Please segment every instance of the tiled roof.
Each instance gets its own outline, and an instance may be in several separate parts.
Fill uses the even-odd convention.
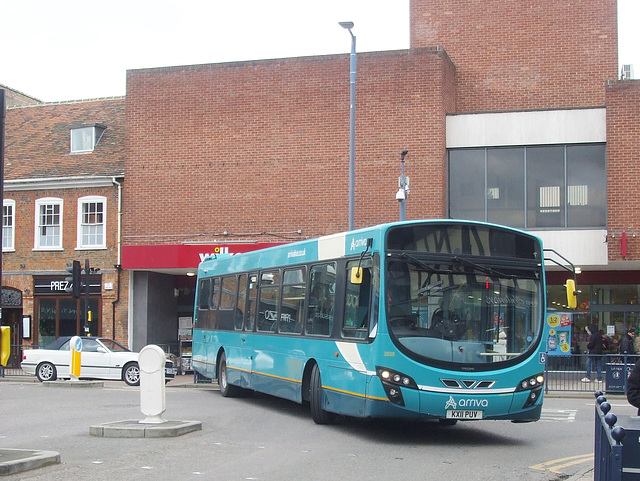
[[[50,103],[30,106],[10,108],[6,109],[5,136],[5,180],[14,180],[46,178],[121,175],[124,171],[125,141],[125,97],[70,102]],[[107,127],[93,152],[80,154],[70,154],[70,127],[84,125],[100,124]]]

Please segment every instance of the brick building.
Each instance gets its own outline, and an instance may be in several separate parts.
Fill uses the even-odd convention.
[[[401,152],[407,148],[406,173],[411,179],[411,192],[406,204],[406,218],[467,218],[502,223],[530,231],[581,268],[579,326],[591,320],[618,333],[625,326],[638,326],[640,274],[639,202],[634,183],[640,148],[640,81],[618,79],[616,0],[563,1],[542,4],[523,0],[457,1],[443,6],[433,0],[412,0],[410,7],[411,44],[408,50],[358,53],[356,121],[355,228],[398,219],[397,191]],[[121,271],[110,271],[119,294],[102,289],[102,334],[112,333],[136,350],[151,342],[176,350],[179,319],[193,315],[194,270],[205,253],[232,253],[348,229],[349,58],[347,54],[133,70],[127,74],[126,112],[124,150],[113,157],[124,161]],[[564,274],[549,271],[548,286],[551,309],[560,302]],[[118,258],[117,235],[108,237],[106,253]],[[92,265],[121,263],[96,258]],[[119,181],[115,170],[105,177]],[[110,205],[107,222],[114,220]],[[110,192],[120,192],[114,182]]]
[[[638,299],[640,247],[632,173],[637,167],[639,81],[618,81],[616,0],[544,3],[499,0],[450,2],[445,8],[433,0],[413,0],[410,7],[411,43],[409,50],[358,54],[356,120],[355,228],[398,219],[396,194],[401,152],[407,148],[406,173],[411,177],[411,193],[406,205],[406,219],[437,217],[469,218],[506,224],[532,231],[580,267],[582,323],[592,314],[600,325],[638,325]],[[127,74],[126,206],[135,206],[135,214],[123,216],[123,266],[130,271],[133,342],[139,346],[175,331],[178,317],[190,314],[189,281],[184,275],[196,269],[197,254],[251,243],[289,241],[348,229],[349,55],[322,56],[133,70]],[[562,282],[559,273],[549,272],[550,302],[559,302]]]
[[[127,277],[119,276],[119,229],[121,209],[121,190],[124,168],[124,98],[96,100],[47,104],[17,104],[6,109],[5,160],[5,174],[3,208],[3,251],[2,293],[3,323],[12,326],[12,345],[29,344],[46,345],[62,335],[85,334],[84,297],[75,300],[65,289],[66,266],[79,259],[83,267],[88,259],[91,269],[89,306],[93,316],[87,327],[91,334],[126,338],[127,318],[126,301],[120,302],[123,281],[125,293]],[[11,358],[14,363],[21,361],[17,350]]]

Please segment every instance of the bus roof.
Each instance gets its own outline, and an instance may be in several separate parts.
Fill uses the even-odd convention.
[[[379,250],[386,231],[391,227],[403,225],[412,225],[429,223],[454,225],[459,224],[475,224],[509,230],[531,236],[527,233],[508,227],[467,220],[443,219],[430,219],[387,223],[290,243],[235,255],[219,255],[205,258],[199,265],[199,275],[212,275],[221,269],[229,273],[273,267],[359,255],[367,249],[368,240],[372,239],[371,250]]]

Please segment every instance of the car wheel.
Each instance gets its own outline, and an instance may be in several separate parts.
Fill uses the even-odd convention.
[[[48,362],[44,362],[37,366],[36,375],[39,381],[43,382],[46,381],[55,381],[57,378],[57,371],[55,367],[52,363]]]
[[[311,375],[309,397],[311,414],[313,419],[316,424],[332,424],[335,420],[336,414],[324,410],[322,404],[322,386],[320,370],[317,364],[313,366]]]
[[[138,364],[134,362],[126,364],[123,370],[122,378],[127,385],[132,386],[138,386],[140,383],[140,372]]]

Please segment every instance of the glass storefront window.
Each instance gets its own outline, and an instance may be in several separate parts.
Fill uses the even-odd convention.
[[[39,299],[37,312],[38,318],[37,324],[38,328],[38,341],[39,345],[44,346],[53,342],[56,338],[56,316],[57,312],[56,299]]]
[[[36,296],[36,305],[38,333],[37,345],[44,346],[50,344],[57,338],[63,336],[86,335],[84,328],[84,297],[77,300],[67,297],[52,297]],[[100,309],[101,301],[99,297],[90,298],[89,307],[91,311],[91,320],[88,324],[90,336],[100,336],[100,324],[101,314]]]

